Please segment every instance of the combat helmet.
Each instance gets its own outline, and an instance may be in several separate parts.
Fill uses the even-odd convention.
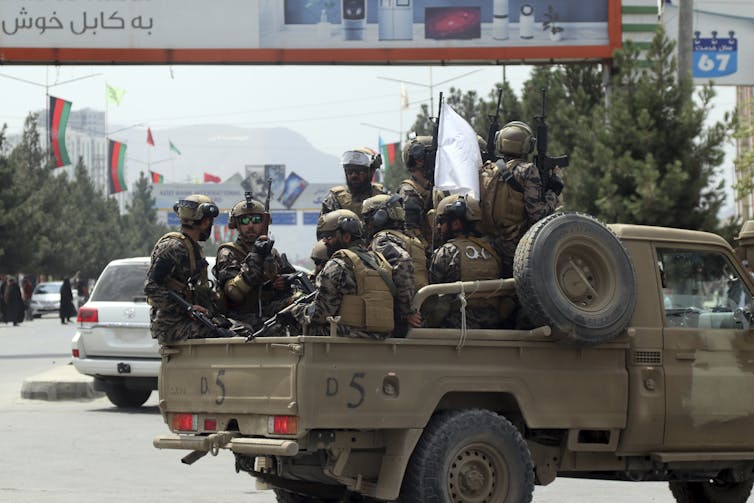
[[[173,209],[177,216],[181,219],[182,223],[190,223],[199,221],[205,218],[216,218],[219,214],[219,210],[217,206],[208,196],[199,194],[192,194],[178,201],[173,205]]]
[[[344,169],[347,166],[361,166],[366,167],[373,171],[380,168],[382,164],[382,159],[380,154],[367,147],[363,147],[343,152],[341,159],[341,165]]]
[[[536,138],[530,126],[522,121],[512,121],[504,125],[495,135],[495,147],[497,156],[507,156],[524,157],[533,151],[536,144]]]
[[[413,136],[405,143],[402,152],[402,160],[405,167],[410,170],[416,165],[416,160],[423,159],[427,151],[431,149],[433,140],[433,136]]]
[[[405,220],[405,211],[402,204],[402,198],[396,194],[393,195],[381,194],[365,199],[362,204],[362,215],[366,221],[371,221],[375,228],[382,229],[391,221],[397,222],[402,224]]]
[[[316,265],[319,263],[321,264],[327,261],[329,257],[326,245],[323,240],[318,240],[312,249],[310,258]]]
[[[320,216],[317,225],[317,240],[323,239],[326,235],[334,233],[339,230],[349,233],[356,238],[362,238],[364,235],[363,225],[358,216],[352,211],[344,209],[339,209]]]
[[[476,222],[481,221],[481,208],[479,203],[472,195],[463,195],[455,194],[443,198],[437,205],[436,212],[438,223],[444,219],[447,220],[458,218],[468,222]]]
[[[238,218],[245,215],[262,215],[263,217],[262,223],[269,224],[271,221],[269,213],[265,211],[264,204],[257,200],[251,198],[249,192],[249,197],[236,203],[229,212],[228,228],[233,229],[238,229]]]

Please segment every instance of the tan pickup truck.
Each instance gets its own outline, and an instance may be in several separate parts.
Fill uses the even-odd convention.
[[[741,231],[739,256],[721,237],[702,232],[628,225],[605,226],[588,216],[569,213],[553,215],[533,226],[517,250],[514,279],[425,287],[413,302],[419,306],[429,295],[516,295],[529,330],[491,330],[413,329],[406,338],[381,341],[309,336],[191,340],[163,348],[159,388],[161,413],[173,434],[154,438],[156,448],[187,450],[186,464],[226,448],[234,453],[237,467],[274,489],[279,502],[363,501],[520,503],[531,501],[534,484],[549,484],[557,476],[642,481],[667,481],[677,502],[744,503],[748,498],[754,478],[754,331],[750,328],[753,281],[740,259],[754,254],[754,222],[748,222]]]

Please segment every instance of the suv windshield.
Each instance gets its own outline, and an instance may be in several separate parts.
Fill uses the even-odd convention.
[[[149,265],[148,263],[133,263],[131,264],[111,265],[105,269],[97,282],[91,297],[90,301],[132,302],[137,301],[146,302],[144,291],[144,284]]]

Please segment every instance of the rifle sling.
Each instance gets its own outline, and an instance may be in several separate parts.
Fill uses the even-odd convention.
[[[500,172],[501,178],[504,182],[508,184],[512,189],[520,193],[524,193],[524,189],[519,182],[515,178],[510,168],[509,170],[507,163],[501,160],[496,161],[496,163]]]

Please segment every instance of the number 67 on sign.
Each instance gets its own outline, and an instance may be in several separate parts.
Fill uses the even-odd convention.
[[[700,32],[696,31],[695,35],[693,49],[693,78],[711,78],[731,75],[737,72],[737,40],[734,36],[734,32],[730,30],[728,39],[718,39],[716,30],[711,32],[713,38],[700,38]]]

